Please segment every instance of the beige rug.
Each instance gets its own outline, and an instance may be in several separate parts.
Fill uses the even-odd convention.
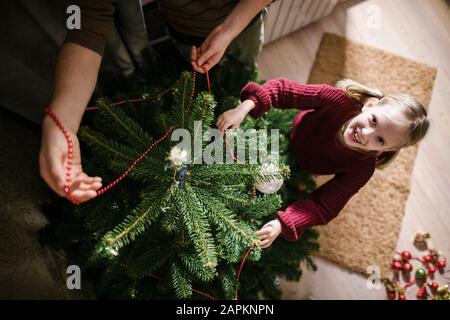
[[[393,163],[383,170],[377,170],[371,180],[349,202],[337,218],[327,225],[319,227],[321,251],[320,256],[349,269],[365,274],[369,265],[379,265],[383,276],[389,273],[389,265],[396,246],[403,216],[410,189],[410,181],[418,146],[404,149]],[[313,83],[325,83],[333,85],[342,78],[349,78],[370,86],[378,87],[386,93],[404,92],[414,95],[424,103],[426,108],[429,104],[436,75],[435,69],[420,63],[368,46],[356,43],[339,36],[326,33],[323,37],[308,82]],[[332,177],[331,176],[321,176],[316,178],[319,186]]]

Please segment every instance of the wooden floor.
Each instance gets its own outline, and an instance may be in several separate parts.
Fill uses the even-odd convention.
[[[398,251],[407,249],[420,255],[411,244],[416,231],[421,230],[429,232],[432,238],[431,243],[450,261],[450,8],[445,0],[373,0],[361,1],[351,0],[340,3],[329,16],[282,39],[268,45],[264,48],[259,60],[262,77],[266,79],[282,76],[301,82],[306,82],[311,68],[323,33],[330,32],[344,36],[349,39],[379,48],[429,65],[437,68],[437,76],[430,106],[431,129],[419,148],[412,179],[411,192],[407,202],[406,209],[397,246]],[[319,269],[316,273],[306,272],[301,283],[283,283],[284,299],[385,299],[385,290],[367,290],[365,277],[352,273],[322,259],[316,259]],[[379,28],[373,28],[368,15],[375,11],[380,11],[380,21]],[[415,299],[416,289],[411,289],[407,295],[407,299]]]

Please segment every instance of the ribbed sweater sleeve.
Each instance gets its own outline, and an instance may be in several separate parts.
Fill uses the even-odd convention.
[[[252,117],[257,118],[269,110],[271,106],[282,109],[295,108],[304,110],[309,109],[315,109],[321,107],[325,101],[322,97],[324,90],[331,88],[330,86],[323,84],[305,84],[283,78],[276,78],[266,82],[263,86],[252,82],[246,85],[241,91],[240,97],[241,101],[249,99],[255,102],[255,107],[249,113]],[[333,87],[334,92],[338,91]]]
[[[81,29],[69,30],[66,37],[65,42],[70,42],[75,43],[103,55],[105,44],[106,46],[106,40],[113,27],[113,22],[115,9],[113,4],[113,0],[77,0],[73,2],[80,7],[81,13]]]
[[[356,170],[351,172],[336,174],[334,178],[315,190],[305,198],[295,202],[283,211],[278,210],[278,217],[282,226],[282,231],[281,235],[286,239],[292,241],[298,240],[304,228],[313,226],[326,224],[334,218],[335,218],[352,196],[358,192],[360,188],[366,184],[373,174],[375,166],[370,164],[366,166],[362,166]]]

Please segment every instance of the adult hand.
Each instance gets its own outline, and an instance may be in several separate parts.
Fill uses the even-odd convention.
[[[71,183],[69,188],[71,196],[82,202],[86,201],[96,196],[96,190],[100,189],[102,185],[100,177],[91,177],[84,173],[81,164],[81,156],[79,144],[76,134],[69,130],[73,146],[73,157],[70,162],[68,158],[68,147],[66,139],[64,135],[50,117],[46,116],[43,121],[42,128],[42,134],[41,147],[39,157],[40,174],[44,180],[54,192],[61,196],[67,196],[64,190],[65,186],[66,170],[67,165],[71,162]]]
[[[233,38],[226,30],[223,26],[219,25],[211,32],[202,44],[198,48],[194,46],[191,49],[191,63],[195,71],[202,73],[208,71],[220,61],[223,56],[225,51],[233,39]]]
[[[259,236],[260,240],[259,246],[264,249],[269,247],[278,236],[281,232],[281,224],[279,220],[277,219],[273,219],[275,220],[270,221],[263,226],[260,230],[256,232],[256,235]]]

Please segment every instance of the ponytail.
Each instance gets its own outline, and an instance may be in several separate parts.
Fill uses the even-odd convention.
[[[376,168],[379,169],[383,169],[389,165],[398,155],[400,151],[400,149],[392,151],[385,151],[380,154],[377,156],[376,157]]]
[[[370,98],[373,97],[380,99],[384,98],[384,94],[379,89],[373,88],[368,87],[357,82],[353,80],[348,79],[344,79],[337,82],[335,86],[338,88],[343,90],[347,95],[363,104]]]

